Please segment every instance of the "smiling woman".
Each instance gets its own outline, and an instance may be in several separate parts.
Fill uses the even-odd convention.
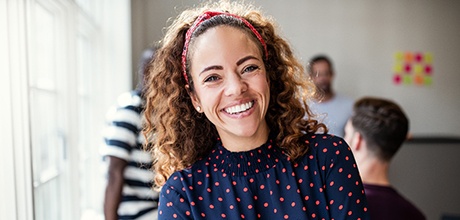
[[[238,28],[223,26],[218,26],[202,34],[194,43],[193,55],[191,61],[190,76],[194,84],[193,88],[189,87],[193,105],[201,108],[207,119],[216,126],[217,131],[224,145],[232,151],[246,151],[262,145],[266,141],[268,134],[268,127],[264,117],[267,111],[270,96],[268,79],[266,73],[261,52],[258,48],[257,43],[249,38],[247,34]],[[216,51],[225,51],[225,53],[216,53]],[[228,17],[231,21],[234,17]]]
[[[212,4],[184,11],[168,29],[154,62],[150,67],[146,83],[146,105],[145,109],[146,125],[144,132],[147,138],[146,148],[151,152],[155,162],[154,167],[156,173],[155,182],[161,190],[159,213],[159,219],[244,218],[306,219],[310,218],[339,219],[368,219],[367,204],[359,174],[353,156],[346,143],[341,138],[317,133],[328,129],[313,118],[306,103],[307,99],[306,92],[315,90],[311,82],[301,80],[304,70],[293,54],[288,44],[276,33],[273,22],[249,5],[225,2]],[[304,118],[305,111],[309,117]]]

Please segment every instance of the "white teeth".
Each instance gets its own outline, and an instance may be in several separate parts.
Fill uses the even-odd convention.
[[[225,111],[230,114],[234,114],[239,113],[245,111],[249,109],[253,106],[254,102],[252,101],[244,104],[243,104],[230,107],[231,108],[226,108]]]

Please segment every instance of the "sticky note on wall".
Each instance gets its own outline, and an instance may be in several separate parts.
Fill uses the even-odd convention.
[[[411,85],[426,86],[432,84],[433,66],[433,55],[429,52],[421,52],[399,51],[394,54],[393,75],[393,83],[397,85]]]

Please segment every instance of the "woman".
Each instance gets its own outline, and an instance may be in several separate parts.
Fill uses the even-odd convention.
[[[302,78],[304,74],[302,66],[295,58],[288,44],[276,33],[272,22],[250,6],[237,3],[217,3],[185,11],[175,20],[168,30],[152,66],[147,81],[145,118],[147,122],[145,132],[148,141],[147,148],[155,159],[154,169],[156,173],[155,182],[161,189],[159,211],[159,219],[317,219],[368,219],[365,197],[360,177],[351,151],[341,138],[315,133],[328,130],[311,117],[304,120],[305,111],[312,116],[306,104],[306,91],[313,91],[314,86]]]

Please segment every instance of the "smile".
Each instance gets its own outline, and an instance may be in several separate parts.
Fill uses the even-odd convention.
[[[234,106],[224,109],[225,112],[229,114],[237,114],[246,111],[254,106],[254,101],[252,101],[244,104]]]

